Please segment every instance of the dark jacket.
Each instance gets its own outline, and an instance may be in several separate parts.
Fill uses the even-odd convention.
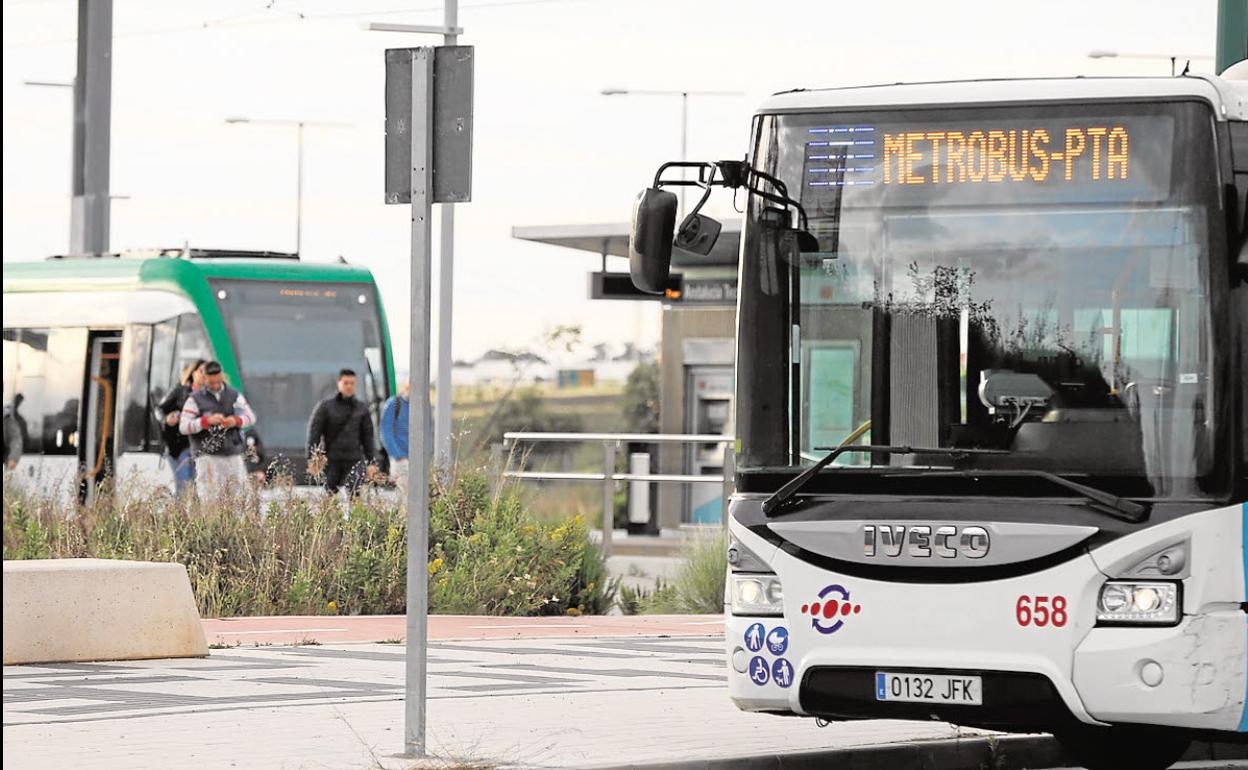
[[[3,413],[3,462],[7,464],[8,460],[19,461],[23,452],[24,436],[14,408],[5,406]]]
[[[168,415],[172,413],[180,415],[181,409],[191,393],[190,387],[182,383],[177,383],[158,404],[156,412],[161,425],[162,440],[166,451],[171,457],[176,458],[191,445],[189,438],[181,432],[179,424],[169,425],[165,422]]]
[[[367,405],[353,397],[348,399],[336,394],[319,403],[314,410],[309,423],[307,443],[310,451],[319,446],[324,448],[327,460],[337,462],[351,462],[365,460],[372,464],[375,455],[374,428]]]

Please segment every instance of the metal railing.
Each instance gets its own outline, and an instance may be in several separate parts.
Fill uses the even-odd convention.
[[[511,470],[507,465],[512,452],[508,453],[503,463],[503,477],[520,480],[575,481],[599,482],[603,484],[603,511],[601,548],[604,557],[611,555],[614,524],[614,507],[615,483],[619,481],[690,484],[695,483],[717,483],[723,486],[723,522],[727,523],[727,508],[735,473],[733,449],[735,437],[719,435],[689,434],[577,433],[508,432],[504,434],[503,450],[513,449],[523,443],[601,443],[603,447],[603,472],[567,472]],[[724,444],[723,475],[711,475],[617,472],[616,467],[617,452],[623,443],[666,444]]]

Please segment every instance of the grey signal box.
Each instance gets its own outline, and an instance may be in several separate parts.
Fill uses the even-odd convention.
[[[433,180],[432,201],[440,204],[471,201],[473,110],[474,50],[472,46],[437,46],[434,54],[433,115]],[[413,114],[423,114],[423,105],[412,105],[412,48],[386,49],[385,106],[385,198],[386,204],[406,204],[411,202],[411,177],[412,169],[411,122]],[[414,106],[422,108],[413,113]]]

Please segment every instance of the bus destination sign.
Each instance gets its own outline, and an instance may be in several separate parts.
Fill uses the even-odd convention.
[[[1003,204],[1020,203],[1074,203],[1161,200],[1168,196],[1174,127],[1169,115],[1087,119],[1047,120],[985,119],[978,122],[820,125],[806,128],[805,187],[818,206]]]

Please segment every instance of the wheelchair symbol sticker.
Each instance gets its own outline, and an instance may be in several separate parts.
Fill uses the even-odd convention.
[[[769,668],[764,658],[760,656],[755,656],[751,661],[749,671],[749,675],[752,681],[758,686],[762,686],[768,683],[770,676]]]

